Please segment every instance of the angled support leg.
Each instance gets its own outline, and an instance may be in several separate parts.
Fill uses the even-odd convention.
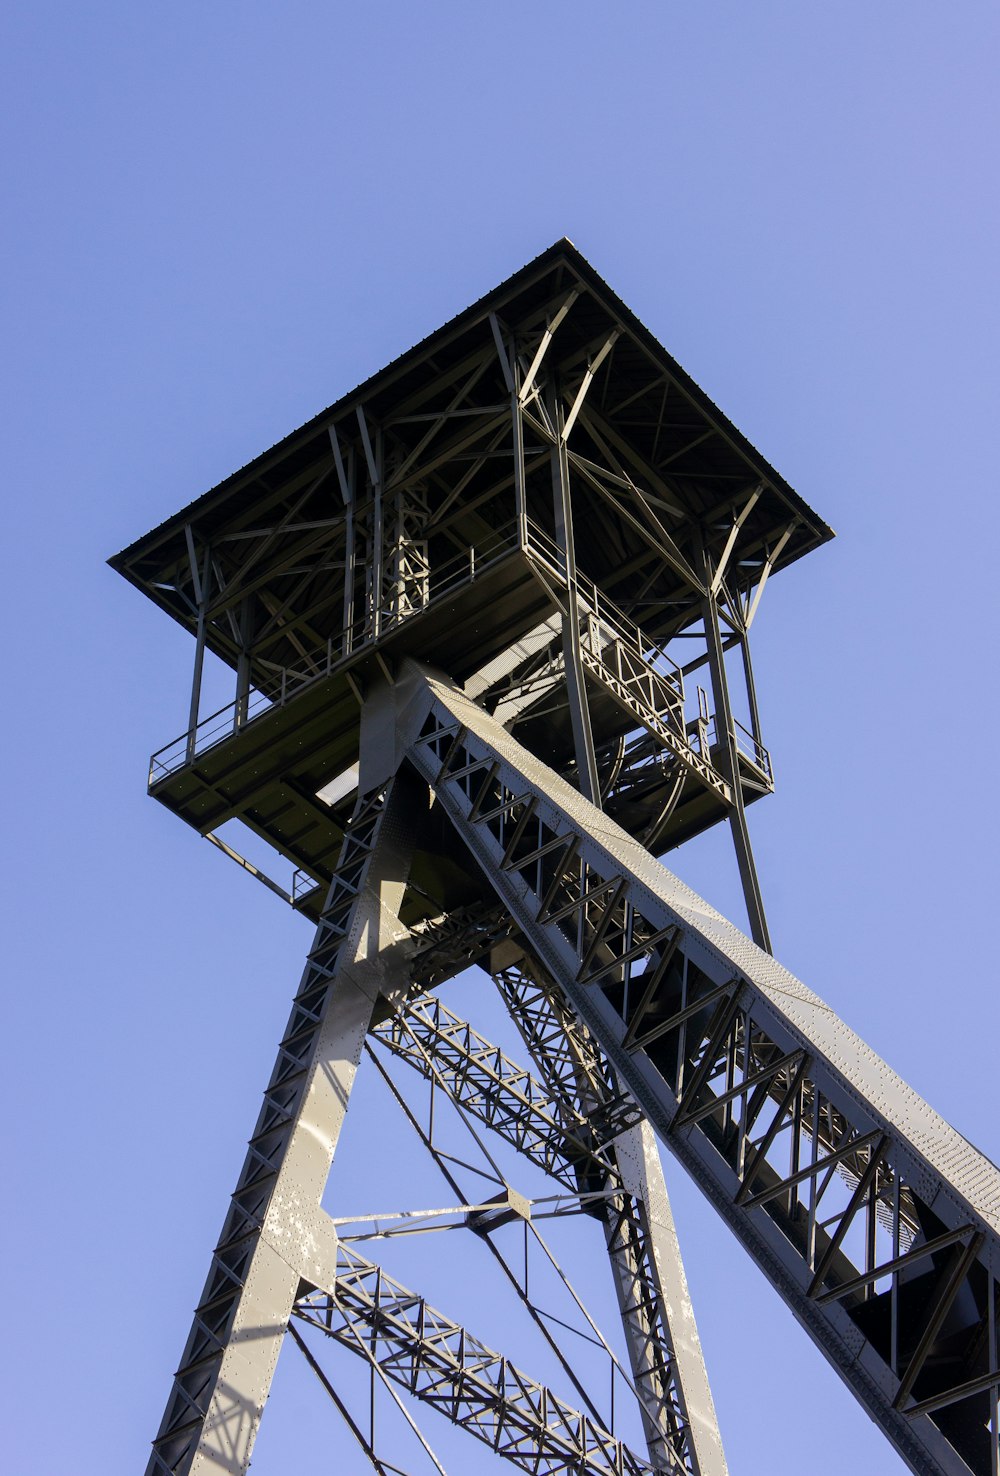
[[[531,952],[563,990],[653,1124],[910,1468],[921,1476],[996,1476],[998,1451],[992,1404],[1000,1384],[995,1312],[1000,1258],[1000,1170],[940,1118],[814,994],[651,857],[639,842],[597,809],[450,683],[424,670],[427,703],[421,712],[413,700],[416,664],[403,668],[414,726],[407,751],[509,912]]]
[[[423,791],[399,777],[361,797],[346,833],[341,854],[246,1157],[149,1462],[146,1476],[241,1476],[249,1464],[257,1428],[300,1279],[320,1275],[331,1259],[329,1223],[319,1205],[349,1100],[357,1064],[378,998],[405,986],[408,976],[408,933],[398,921]]]

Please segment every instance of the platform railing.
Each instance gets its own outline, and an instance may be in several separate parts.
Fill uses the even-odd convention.
[[[609,637],[607,629],[596,617],[588,616],[583,623],[581,650],[585,664],[594,669],[596,674],[610,679],[630,700],[638,712],[653,715],[673,728],[679,736],[686,739],[683,693],[627,642],[616,636]]]
[[[733,734],[739,753],[745,758],[773,785],[773,771],[769,750],[755,738],[751,732],[738,720],[733,718]],[[707,733],[707,740],[710,747],[715,746],[721,740],[716,717],[713,713]]]
[[[608,641],[620,641],[647,666],[652,667],[660,678],[673,687],[680,702],[684,701],[684,683],[682,669],[666,652],[660,643],[648,635],[617,606],[588,576],[576,570],[576,586],[584,611],[595,620]],[[538,558],[561,580],[565,579],[565,557],[552,537],[529,517],[526,521],[528,551]]]
[[[376,648],[378,642],[408,619],[461,588],[472,584],[521,545],[515,523],[480,538],[477,544],[430,568],[426,588],[426,599],[421,607],[396,610],[384,601],[376,616],[371,608],[345,629],[337,641],[331,640],[290,667],[275,664],[267,669],[268,692],[255,688],[199,721],[197,725],[151,755],[148,782],[150,788],[276,707],[282,707],[314,683],[324,679],[356,657],[364,647]],[[258,669],[270,666],[257,658]]]
[[[342,632],[341,636],[289,666],[274,664],[267,673],[268,692],[255,688],[218,709],[151,755],[148,782],[151,788],[271,710],[285,705],[314,683],[331,675],[366,647],[372,647],[404,621],[462,587],[471,584],[520,545],[541,562],[561,581],[565,579],[565,561],[561,550],[549,534],[531,519],[524,519],[527,543],[520,540],[514,523],[430,569],[424,606],[395,613],[383,606],[376,617],[370,608]],[[617,645],[616,666],[625,652],[637,681],[644,668],[655,675],[660,691],[659,707],[669,712],[675,724],[685,699],[683,672],[658,642],[631,620],[588,576],[577,571],[576,584],[584,618],[581,636],[599,660]],[[746,729],[737,724],[739,749],[768,779],[771,775],[769,754]],[[258,669],[266,664],[257,658]]]
[[[750,731],[734,718],[733,724],[737,747],[741,753],[773,783],[773,773],[769,751],[753,735]]]

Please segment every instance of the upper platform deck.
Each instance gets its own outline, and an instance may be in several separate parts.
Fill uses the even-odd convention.
[[[644,794],[654,814],[679,763],[691,780],[663,849],[719,818],[728,802],[712,771],[707,707],[687,676],[707,658],[689,660],[708,598],[717,602],[733,638],[748,626],[767,578],[833,536],[830,530],[705,395],[565,239],[297,431],[109,560],[113,566],[236,672],[233,704],[198,723],[199,656],[188,732],[153,759],[152,792],[205,834],[236,815],[321,878],[343,819],[315,796],[357,759],[359,699],[369,681],[408,655],[432,663],[511,719],[523,741],[563,770],[574,761],[570,723],[558,699],[561,619],[570,606],[579,618],[596,745],[611,798]],[[670,755],[638,776],[623,768],[619,750],[644,729]],[[743,749],[750,799],[772,785],[754,714]],[[573,556],[569,556],[553,488],[553,464],[561,457],[570,488]]]
[[[760,496],[741,526],[727,565],[733,591],[751,590],[771,552],[777,571],[833,536],[831,530],[705,395],[569,242],[565,239],[301,428],[113,557],[109,563],[194,635],[199,604],[190,554],[211,548],[212,576],[207,637],[209,648],[235,668],[242,640],[228,616],[248,601],[257,633],[252,654],[253,685],[266,691],[274,666],[295,665],[301,643],[311,651],[343,640],[343,600],[328,557],[341,545],[350,501],[356,517],[370,504],[380,476],[384,501],[408,497],[420,501],[422,533],[438,550],[440,577],[515,519],[510,376],[520,365],[522,382],[551,325],[559,318],[524,402],[529,424],[543,412],[535,390],[557,378],[569,413],[590,367],[613,336],[567,436],[577,507],[577,558],[581,569],[627,609],[631,589],[650,581],[641,597],[642,625],[661,627],[682,620],[695,566],[693,535],[725,543],[734,517],[757,488]],[[551,489],[543,475],[537,500],[529,443],[526,488],[529,515],[552,534]],[[345,470],[341,478],[330,432],[335,432]],[[508,365],[501,360],[491,318],[500,332]],[[375,623],[356,608],[351,619],[370,627]]]

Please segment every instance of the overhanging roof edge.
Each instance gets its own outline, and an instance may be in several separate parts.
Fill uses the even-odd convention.
[[[277,442],[108,559],[108,564],[149,595],[149,586],[129,575],[129,564],[138,555],[151,552],[161,540],[171,536],[232,489],[254,467],[313,434],[354,407],[394,375],[403,372],[450,337],[459,334],[492,309],[505,296],[530,284],[532,278],[552,269],[561,258],[593,292],[671,378],[684,395],[714,424],[737,452],[748,459],[772,487],[812,529],[817,545],[835,536],[833,530],[825,523],[695,382],[567,237],[563,237],[491,290]]]

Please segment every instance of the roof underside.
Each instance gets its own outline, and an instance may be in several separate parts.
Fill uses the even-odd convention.
[[[237,662],[236,589],[265,600],[256,627],[283,608],[282,629],[308,605],[308,628],[298,631],[298,648],[334,637],[344,621],[340,595],[320,596],[333,566],[329,553],[309,585],[308,563],[323,546],[316,527],[344,514],[343,487],[332,450],[331,430],[347,458],[357,454],[356,505],[371,497],[370,452],[358,427],[381,439],[384,485],[391,491],[395,467],[401,492],[414,492],[451,557],[496,537],[513,476],[504,459],[510,410],[509,370],[527,376],[550,323],[558,323],[537,374],[536,388],[554,389],[568,416],[591,365],[597,365],[569,439],[578,559],[581,570],[627,608],[627,590],[638,580],[644,584],[644,607],[629,613],[664,630],[684,624],[684,580],[677,568],[697,568],[699,547],[724,545],[752,494],[755,502],[738,526],[726,576],[733,593],[746,593],[767,572],[784,567],[831,537],[833,533],[704,394],[569,242],[564,240],[315,418],[109,560],[111,565],[190,630],[195,630],[197,578],[191,552],[210,547],[217,562],[217,615],[229,580],[228,624],[210,615],[209,644],[226,662]],[[525,403],[528,512],[545,534],[552,532],[551,480],[540,419],[546,414],[541,396]],[[272,659],[287,662],[295,655],[276,630]],[[419,449],[433,417],[447,411],[428,450]],[[500,360],[491,315],[511,358]]]

